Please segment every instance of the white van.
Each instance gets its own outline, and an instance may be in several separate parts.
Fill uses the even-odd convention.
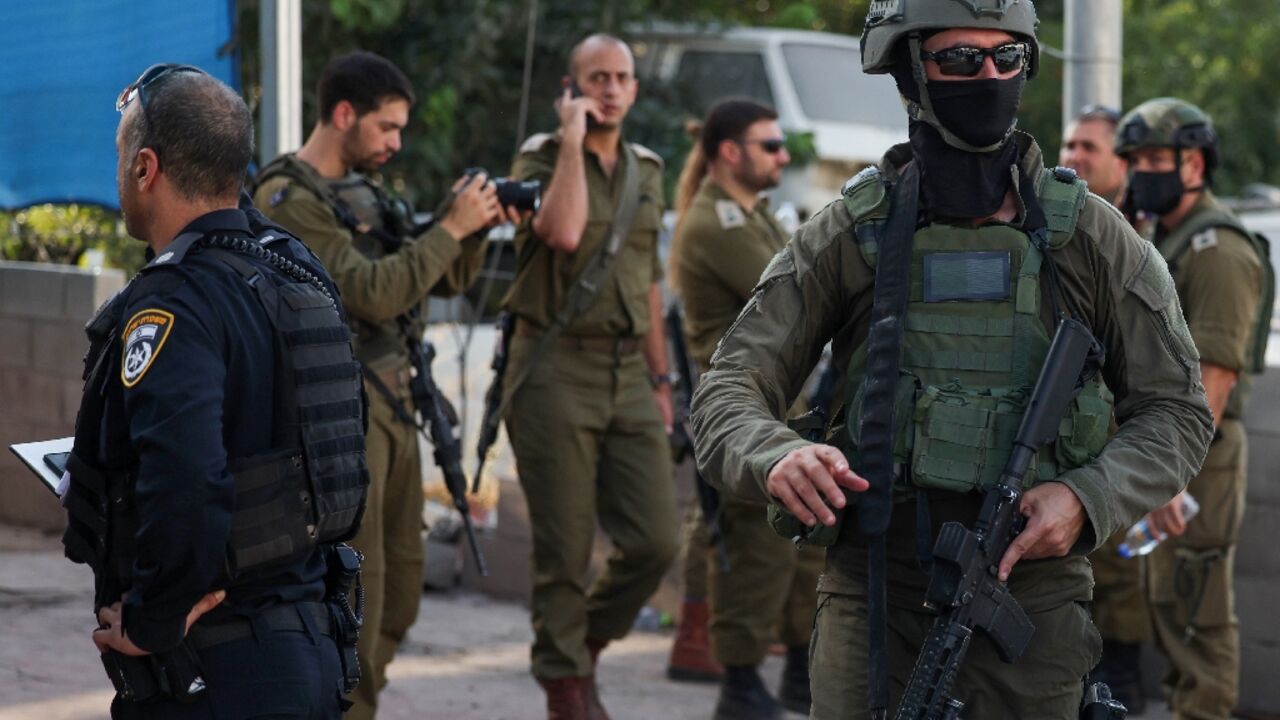
[[[890,77],[862,73],[859,40],[850,36],[808,31],[760,28],[707,28],[659,24],[629,29],[640,79],[673,85],[695,104],[687,109],[690,117],[700,117],[714,101],[730,96],[749,96],[776,107],[780,124],[788,133],[812,133],[817,160],[809,165],[790,169],[773,195],[774,208],[789,200],[804,219],[837,197],[842,184],[864,166],[876,163],[890,146],[907,140],[907,121],[895,85]]]

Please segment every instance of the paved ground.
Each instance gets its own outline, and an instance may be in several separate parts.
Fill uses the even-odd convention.
[[[90,578],[86,569],[63,560],[56,538],[0,527],[0,720],[95,720],[106,718],[111,692],[88,637],[92,627]],[[403,650],[391,667],[391,686],[384,692],[382,717],[386,720],[528,720],[544,717],[541,693],[527,672],[530,634],[525,608],[473,594],[424,595],[420,618]],[[706,720],[716,700],[714,687],[669,682],[662,676],[671,639],[669,632],[635,634],[606,651],[599,676],[605,702],[615,720],[665,719]],[[772,686],[778,681],[782,660],[770,657],[763,672]],[[1142,719],[1162,720],[1169,715],[1148,711]]]

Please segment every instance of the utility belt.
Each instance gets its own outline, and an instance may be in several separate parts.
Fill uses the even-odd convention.
[[[556,337],[554,342],[557,347],[570,350],[594,352],[619,356],[634,354],[641,350],[643,338],[636,336],[613,336],[609,335],[581,336],[572,336],[561,334]],[[535,339],[543,336],[543,331],[520,318],[515,325],[515,334],[520,337]]]
[[[359,582],[359,569],[362,555],[343,543],[334,547],[329,553],[325,600],[281,604],[247,617],[240,617],[217,623],[198,623],[192,626],[183,642],[172,650],[143,656],[130,656],[111,650],[101,656],[104,668],[121,700],[140,703],[161,699],[190,703],[197,701],[206,688],[199,652],[231,642],[276,632],[303,632],[314,638],[320,636],[332,638],[338,647],[343,674],[344,694],[352,691],[360,679],[355,645],[363,619],[363,589]]]
[[[205,688],[199,652],[216,646],[269,632],[303,632],[330,637],[335,637],[327,604],[316,602],[279,604],[248,618],[238,618],[219,623],[198,623],[192,626],[187,636],[179,646],[166,652],[142,656],[131,656],[110,650],[102,656],[104,667],[116,690],[122,699],[134,702],[144,702],[161,697],[184,702],[194,702]]]

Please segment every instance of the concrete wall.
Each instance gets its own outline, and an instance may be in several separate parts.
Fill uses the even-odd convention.
[[[126,282],[120,270],[106,270],[96,273],[69,266],[0,261],[0,522],[57,530],[64,524],[64,514],[55,499],[8,449],[11,443],[71,436],[82,390],[82,361],[87,345],[83,327],[97,308]]]

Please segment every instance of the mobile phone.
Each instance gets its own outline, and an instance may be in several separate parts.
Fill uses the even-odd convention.
[[[575,80],[571,79],[569,83],[569,89],[572,98],[578,98],[584,95]],[[590,131],[599,127],[599,123],[595,116],[588,112],[586,115],[586,129]]]

